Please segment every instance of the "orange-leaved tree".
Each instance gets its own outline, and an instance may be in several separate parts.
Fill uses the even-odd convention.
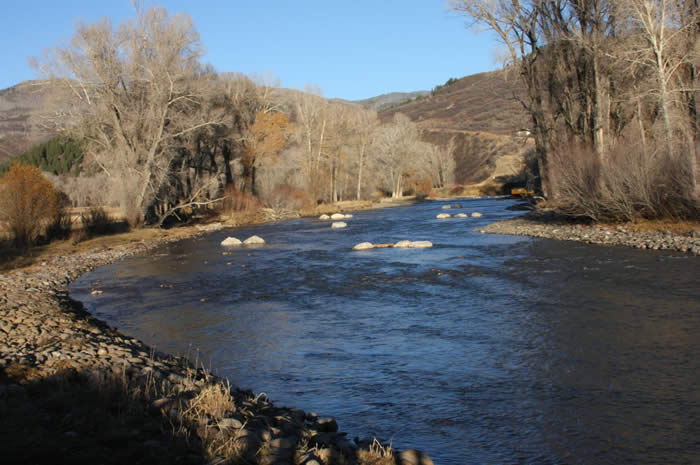
[[[277,162],[280,152],[286,145],[288,136],[293,130],[285,114],[277,112],[269,112],[259,111],[256,116],[255,122],[250,126],[246,150],[243,158],[243,162],[249,181],[251,193],[256,194],[255,177],[257,168],[261,162],[268,161],[273,163]]]
[[[59,201],[58,193],[52,183],[44,177],[39,168],[30,165],[14,163],[0,180],[0,218],[5,221],[14,237],[15,244],[20,247],[25,247],[34,243],[57,214]]]

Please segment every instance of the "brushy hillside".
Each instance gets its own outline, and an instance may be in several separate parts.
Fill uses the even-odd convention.
[[[36,118],[45,100],[45,88],[36,81],[26,81],[11,87],[0,91],[0,162],[7,161],[25,152],[38,143],[47,140],[57,133],[41,125]]]
[[[523,154],[531,145],[530,139],[515,135],[518,131],[529,127],[528,117],[519,100],[525,90],[518,77],[514,72],[494,71],[468,76],[439,86],[429,95],[401,105],[395,106],[381,113],[382,121],[389,121],[395,113],[402,113],[419,123],[426,141],[445,145],[453,136],[457,141],[455,182],[459,184],[472,184],[506,173],[495,172],[497,166],[512,166],[514,171],[520,168]],[[500,157],[508,157],[518,160],[513,163],[497,163]]]
[[[377,111],[383,111],[391,108],[392,107],[407,103],[419,98],[423,98],[431,93],[428,91],[417,91],[413,92],[395,92],[384,94],[370,98],[361,100],[357,100],[352,102],[369,109],[373,109]]]

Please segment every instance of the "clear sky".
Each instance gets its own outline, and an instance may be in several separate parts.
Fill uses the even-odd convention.
[[[211,63],[217,70],[260,74],[270,72],[279,77],[282,87],[302,89],[306,84],[318,85],[326,97],[356,100],[394,91],[428,90],[452,77],[460,77],[493,69],[492,52],[499,46],[488,33],[476,34],[464,28],[464,19],[449,11],[445,0],[185,0],[162,0],[148,4],[164,7],[171,13],[186,12],[192,17],[206,51],[205,62]],[[27,64],[27,57],[41,55],[43,49],[69,41],[77,21],[92,22],[109,16],[115,25],[134,14],[129,0],[3,0],[0,22],[0,90],[36,76]]]

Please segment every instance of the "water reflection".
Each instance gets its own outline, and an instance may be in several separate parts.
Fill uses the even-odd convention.
[[[353,434],[374,434],[394,441],[394,446],[423,448],[440,464],[501,463],[692,463],[700,461],[700,376],[700,298],[697,257],[474,233],[472,228],[512,214],[505,209],[511,201],[462,201],[468,211],[483,211],[481,219],[436,221],[441,202],[356,214],[345,231],[331,231],[327,223],[306,219],[219,233],[173,245],[158,256],[139,257],[95,271],[74,284],[72,293],[100,317],[163,350],[182,353],[194,351],[237,385],[264,392],[281,403],[337,417],[343,429]],[[375,250],[359,254],[349,249],[359,241],[389,242],[404,239],[430,239],[436,246],[428,250]],[[219,243],[227,234],[245,238],[255,233],[267,239],[268,247],[253,250],[241,249],[224,256]],[[96,298],[89,294],[91,283],[100,279],[104,294]]]

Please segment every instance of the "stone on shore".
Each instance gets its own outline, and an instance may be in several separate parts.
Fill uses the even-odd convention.
[[[246,245],[258,245],[265,244],[265,240],[262,238],[256,235],[250,237],[243,242]]]
[[[344,218],[347,219],[349,219],[353,217],[353,215],[351,214],[344,214]]]
[[[327,220],[331,219],[330,216],[326,214],[323,214],[319,216],[319,220]]]
[[[446,213],[441,213],[436,216],[437,219],[444,219],[451,218],[451,215]]]
[[[223,246],[239,246],[243,243],[240,240],[234,237],[228,237],[222,241],[221,244]]]
[[[353,247],[353,250],[368,250],[373,248],[374,247],[372,243],[370,242],[361,242],[363,243],[359,243]]]
[[[218,231],[224,228],[223,224],[219,222],[215,223],[213,223],[205,225],[197,225],[195,226],[198,231],[205,232],[211,232]]]
[[[331,226],[332,228],[333,229],[347,228],[347,224],[344,222],[333,222]]]

